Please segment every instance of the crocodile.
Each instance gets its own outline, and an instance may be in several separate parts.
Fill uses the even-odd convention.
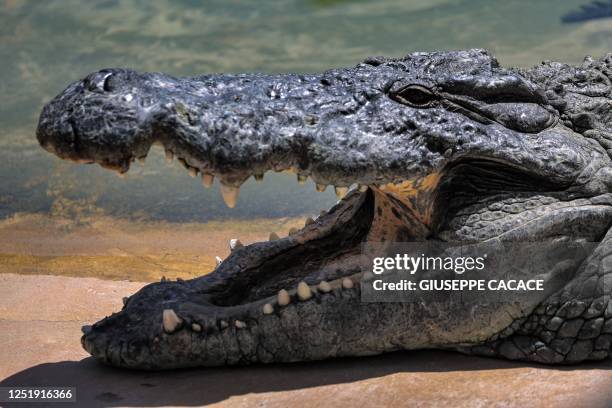
[[[294,171],[299,183],[311,178],[319,191],[333,185],[340,201],[282,239],[273,232],[268,241],[244,245],[238,240],[230,241],[231,253],[210,273],[194,279],[150,283],[124,301],[123,309],[83,329],[82,346],[97,360],[115,366],[150,370],[186,367],[305,361],[431,348],[545,364],[568,364],[607,359],[612,345],[612,291],[608,281],[612,275],[612,53],[597,60],[588,56],[580,66],[548,61],[529,69],[502,67],[486,49],[436,52],[414,52],[400,58],[370,57],[353,67],[332,69],[319,74],[212,74],[186,78],[124,69],[103,69],[73,83],[43,108],[37,130],[39,145],[58,157],[80,163],[95,163],[123,174],[133,161],[145,158],[154,143],[163,146],[168,158],[176,157],[192,175],[200,175],[206,187],[217,177],[224,200],[231,208],[237,201],[240,185],[250,177],[260,180],[267,171]],[[533,292],[527,302],[497,302],[469,307],[442,297],[435,302],[367,302],[362,300],[362,247],[366,243],[421,242],[485,243],[495,239],[512,242],[557,240],[593,242],[594,246],[579,259],[563,264],[562,284],[553,291]]]

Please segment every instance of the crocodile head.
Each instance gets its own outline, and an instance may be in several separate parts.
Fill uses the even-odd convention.
[[[602,242],[612,219],[612,176],[606,136],[610,134],[610,58],[586,62],[581,69],[551,62],[527,71],[504,69],[484,50],[414,53],[402,58],[370,58],[354,67],[304,75],[224,74],[184,78],[120,69],[104,69],[74,83],[43,108],[37,132],[40,145],[62,158],[127,172],[132,161],[146,156],[153,142],[162,144],[168,156],[176,156],[191,173],[201,174],[205,185],[218,176],[226,204],[234,206],[241,183],[251,176],[262,178],[266,171],[294,170],[301,182],[310,176],[320,190],[333,184],[341,201],[288,237],[243,246],[238,243],[213,273],[193,280],[150,284],[127,300],[122,310],[86,329],[81,343],[93,356],[112,365],[142,368],[163,368],[260,362],[311,360],[339,356],[372,354],[398,349],[442,347],[519,359],[556,363],[603,357],[602,347],[576,350],[578,331],[568,338],[545,326],[557,316],[564,325],[583,315],[569,316],[563,308],[578,301],[600,310],[590,320],[602,319],[609,293],[574,293],[590,275],[583,271],[587,263],[598,265],[597,251],[565,267],[570,269],[565,286],[534,294],[528,302],[483,306],[477,311],[441,301],[433,314],[430,304],[364,303],[360,301],[361,249],[364,243],[417,241],[484,242],[494,239],[535,241],[556,238]]]

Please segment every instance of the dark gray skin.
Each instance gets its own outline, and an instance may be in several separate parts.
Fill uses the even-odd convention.
[[[37,132],[40,145],[64,159],[99,164],[125,173],[134,159],[145,157],[154,141],[160,143],[193,172],[219,177],[230,205],[236,188],[250,176],[261,177],[266,171],[291,169],[321,185],[347,186],[361,184],[328,212],[286,238],[239,247],[210,274],[190,281],[151,283],[127,300],[122,310],[83,330],[82,346],[97,359],[116,366],[147,369],[313,360],[344,356],[371,355],[399,349],[442,348],[475,354],[546,363],[570,363],[608,358],[612,341],[612,288],[604,281],[612,276],[612,112],[612,54],[598,60],[587,58],[581,68],[548,62],[528,70],[504,69],[484,50],[414,53],[399,59],[372,57],[352,68],[331,70],[319,75],[211,75],[180,79],[163,74],[107,68],[73,84],[43,108]],[[482,243],[495,239],[506,241],[544,241],[548,239],[596,242],[597,247],[583,258],[565,264],[562,284],[534,294],[526,301],[469,306],[443,299],[440,303],[366,303],[361,301],[359,258],[361,243],[430,240]],[[310,299],[300,298],[295,290],[301,280],[310,285]],[[279,290],[287,289],[291,302],[285,305]],[[314,288],[322,281],[330,282],[330,290]]]

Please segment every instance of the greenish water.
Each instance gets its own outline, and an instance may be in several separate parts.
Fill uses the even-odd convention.
[[[41,106],[71,82],[103,67],[125,66],[141,70],[163,71],[178,76],[217,72],[263,71],[268,72],[313,72],[333,67],[354,65],[369,55],[399,56],[417,50],[450,49],[478,47],[491,49],[504,65],[529,66],[547,58],[577,64],[587,53],[596,56],[612,51],[612,19],[565,25],[560,22],[561,15],[584,4],[587,0],[382,0],[371,2],[356,0],[314,0],[274,1],[270,0],[168,1],[110,0],[88,1],[36,1],[0,0],[0,219],[18,212],[41,212],[72,216],[103,213],[121,217],[194,221],[228,217],[271,217],[316,213],[336,200],[332,192],[315,193],[312,184],[299,188],[292,175],[273,174],[260,186],[249,180],[242,189],[239,204],[233,211],[224,207],[216,187],[206,190],[177,165],[167,166],[158,151],[150,155],[145,166],[135,165],[124,181],[98,167],[65,163],[42,151],[37,144],[34,132]]]

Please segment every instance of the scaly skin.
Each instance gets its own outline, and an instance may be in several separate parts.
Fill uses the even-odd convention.
[[[128,299],[123,310],[85,329],[82,344],[97,359],[116,366],[151,369],[264,362],[286,362],[374,354],[400,349],[438,348],[545,363],[571,363],[608,357],[612,338],[612,291],[605,281],[612,273],[612,171],[611,54],[599,60],[586,59],[581,68],[549,62],[528,70],[504,69],[484,50],[415,53],[399,59],[371,58],[352,68],[331,70],[318,75],[211,75],[187,78],[119,69],[102,70],[72,84],[42,110],[37,133],[40,145],[62,158],[101,165],[125,173],[134,159],[145,157],[154,141],[162,144],[170,156],[175,155],[193,173],[201,173],[207,183],[213,174],[220,179],[226,201],[232,206],[241,183],[252,175],[259,177],[267,171],[291,169],[323,186],[333,184],[341,196],[350,184],[361,184],[328,212],[286,238],[239,247],[210,274],[190,281],[152,283]],[[435,305],[423,303],[362,303],[359,258],[361,243],[430,240],[482,243],[495,239],[512,242],[557,240],[599,242],[595,250],[580,259],[562,265],[564,280],[552,290],[534,293],[528,301],[478,305],[476,309],[444,299]],[[295,291],[301,280],[311,286],[309,290]],[[312,291],[322,281],[330,286]]]

